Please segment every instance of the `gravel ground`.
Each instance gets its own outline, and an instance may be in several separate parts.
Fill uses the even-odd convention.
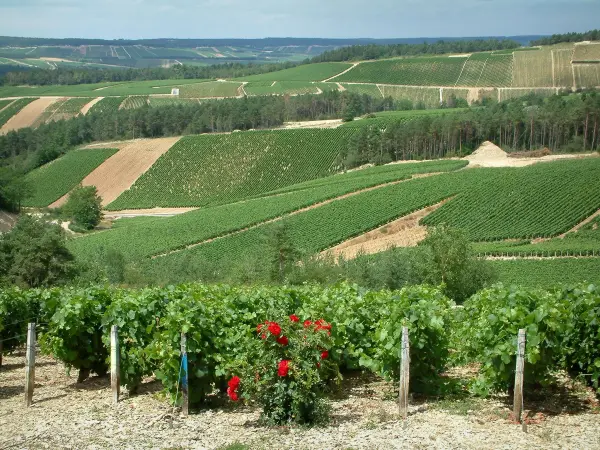
[[[185,419],[171,408],[160,393],[160,384],[148,379],[137,396],[129,398],[125,395],[117,406],[112,406],[109,379],[93,377],[81,384],[76,384],[76,374],[67,377],[63,366],[48,357],[38,356],[36,363],[36,387],[32,407],[24,408],[24,355],[19,353],[4,358],[4,365],[0,374],[0,449],[39,448],[97,449],[102,448],[174,448],[215,449],[237,442],[243,443],[252,448],[285,449],[393,449],[397,448],[434,449],[506,449],[519,448],[562,449],[600,449],[600,409],[592,394],[574,391],[531,400],[536,409],[528,413],[533,417],[526,433],[509,420],[510,411],[508,403],[500,399],[486,401],[470,399],[455,402],[437,401],[411,406],[411,413],[405,421],[399,420],[392,386],[379,380],[348,376],[340,393],[332,401],[332,422],[328,427],[314,428],[290,427],[267,428],[258,426],[259,410],[225,403],[210,409],[197,411]]]

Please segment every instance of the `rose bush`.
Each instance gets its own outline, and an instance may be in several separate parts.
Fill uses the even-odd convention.
[[[324,400],[324,393],[328,380],[339,378],[338,366],[328,358],[332,346],[331,325],[321,319],[314,322],[310,320],[301,322],[295,314],[277,322],[268,321],[258,325],[257,335],[248,349],[248,359],[240,362],[235,372],[242,376],[236,375],[229,380],[228,394],[231,400],[236,401],[240,398],[258,403],[263,408],[263,418],[266,422],[279,425],[292,422],[299,423],[313,423],[323,421],[327,415]]]

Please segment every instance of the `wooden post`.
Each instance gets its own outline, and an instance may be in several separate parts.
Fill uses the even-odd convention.
[[[408,327],[403,327],[402,330],[401,353],[400,370],[399,400],[399,409],[400,415],[404,420],[408,414],[409,377],[410,353]]]
[[[521,416],[523,408],[523,394],[524,372],[526,337],[526,329],[520,329],[518,333],[517,354],[514,391],[514,401],[513,408],[514,417],[517,422],[521,423]]]
[[[3,353],[3,340],[0,340],[0,370],[2,369]]]
[[[110,342],[111,344],[111,383],[113,399],[113,403],[117,404],[119,400],[120,390],[120,355],[118,335],[118,326],[114,324],[111,328]]]
[[[182,377],[181,381],[182,393],[182,412],[184,416],[187,416],[189,412],[189,403],[188,380],[188,365],[187,354],[186,335],[182,331],[181,335],[181,339]]]
[[[36,342],[35,323],[29,323],[28,325],[26,355],[26,371],[25,394],[25,406],[27,407],[31,406],[34,388],[35,376],[35,350]]]

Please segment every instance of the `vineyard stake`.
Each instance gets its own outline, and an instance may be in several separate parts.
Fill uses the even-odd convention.
[[[181,381],[182,393],[182,398],[183,402],[182,407],[182,412],[184,416],[187,416],[189,412],[189,403],[188,380],[188,369],[187,350],[187,346],[186,335],[182,331],[181,336],[181,347],[182,369],[182,377]]]
[[[114,324],[111,328],[110,342],[111,346],[111,384],[113,400],[113,404],[117,404],[119,400],[120,390],[120,356],[118,334],[118,326]]]
[[[399,408],[400,416],[404,419],[406,419],[408,412],[409,376],[410,354],[408,327],[403,327],[402,330],[401,353],[400,370],[399,400]]]
[[[521,423],[521,416],[523,409],[523,392],[525,355],[526,337],[526,329],[520,329],[518,333],[517,354],[516,369],[515,376],[513,413],[516,421]]]
[[[4,341],[0,340],[0,370],[2,369],[3,351],[3,342]]]
[[[31,406],[34,388],[35,374],[35,350],[36,342],[35,323],[29,323],[28,325],[26,355],[26,370],[25,393],[25,406],[27,407]]]

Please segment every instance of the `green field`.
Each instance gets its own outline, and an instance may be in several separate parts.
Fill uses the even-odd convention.
[[[458,108],[454,109],[443,109],[421,110],[395,111],[380,112],[373,115],[376,117],[371,117],[360,119],[356,119],[350,122],[344,123],[340,128],[366,128],[371,126],[375,126],[381,129],[384,129],[391,124],[401,122],[406,122],[423,116],[434,117],[443,116],[446,114],[454,114],[470,110],[467,108]]]
[[[311,129],[306,130],[255,131],[216,135],[207,135],[184,137],[156,162],[149,171],[139,178],[133,186],[107,207],[111,209],[148,208],[158,206],[201,206],[232,201],[263,193],[285,186],[330,174],[335,171],[334,161],[352,130],[327,130]]]
[[[240,89],[241,83],[237,82],[219,82],[215,81],[213,82],[206,82],[187,85],[180,87],[180,91],[179,96],[182,98],[207,98],[230,97],[235,97],[240,95]]]
[[[376,84],[342,84],[344,89],[350,92],[361,94],[368,95],[372,97],[383,97],[382,93]]]
[[[527,287],[550,287],[561,284],[569,284],[586,282],[600,284],[600,258],[566,258],[564,259],[529,260],[493,261],[488,262],[496,272],[499,280],[508,285],[512,284]]]
[[[32,86],[33,87],[4,86],[0,87],[0,97],[38,96],[93,97],[125,96],[134,95],[170,94],[172,88],[177,87],[184,86],[188,84],[197,84],[207,80],[189,79],[179,79],[177,80],[159,80],[143,81],[121,82],[110,82],[90,84],[70,85]]]
[[[200,100],[191,98],[189,99],[185,98],[169,97],[149,97],[149,105],[153,107],[170,106],[175,106],[180,105],[184,106],[189,105],[198,105]]]
[[[75,97],[77,98],[61,99],[53,103],[47,108],[44,111],[36,120],[33,126],[35,127],[48,122],[71,118],[79,114],[83,107],[93,99],[84,97],[83,98]]]
[[[102,99],[92,106],[88,112],[88,114],[97,112],[101,113],[106,112],[114,112],[118,111],[121,105],[125,99],[125,97],[107,97]]]
[[[407,178],[414,174],[457,170],[465,165],[465,161],[436,161],[423,163],[412,163],[383,166],[331,176],[287,187],[270,193],[268,197],[251,199],[232,204],[205,208],[170,218],[141,218],[116,221],[117,227],[113,230],[97,233],[71,241],[70,248],[78,255],[85,258],[97,253],[101,247],[118,249],[129,259],[133,260],[166,252],[208,239],[223,235],[323,201],[365,188]]]
[[[147,96],[130,96],[125,99],[120,105],[120,109],[135,109],[143,107],[148,105],[148,101],[149,97]]]
[[[578,231],[569,233],[563,238],[555,238],[534,244],[527,240],[512,242],[498,242],[474,243],[474,250],[478,253],[487,255],[508,256],[550,256],[554,257],[571,256],[600,256],[600,217],[596,217],[593,221],[582,227]]]
[[[440,106],[440,88],[422,87],[380,85],[379,88],[384,97],[391,97],[395,100],[410,100],[415,107],[436,108]]]
[[[34,207],[46,207],[66,194],[77,185],[92,171],[108,158],[118,151],[117,149],[81,149],[70,151],[60,158],[27,174],[26,180],[33,188],[33,196],[23,202],[23,206]]]
[[[461,74],[456,82],[456,86],[489,87],[507,87],[512,85],[513,58],[512,54],[508,55],[487,53],[475,53],[469,57],[465,64]]]
[[[357,82],[423,86],[455,86],[467,57],[424,57],[422,58],[411,58],[375,61],[362,63],[346,73],[332,80],[338,82]]]
[[[317,94],[319,91],[316,85],[309,82],[297,81],[262,81],[258,82],[250,82],[244,86],[244,91],[249,95],[292,95],[313,94]]]
[[[12,98],[7,100],[0,100],[0,110],[1,110],[5,107],[9,105],[9,104],[13,102]]]
[[[240,79],[244,81],[260,82],[273,81],[322,81],[341,73],[353,65],[346,63],[339,63],[333,62],[331,63],[320,63],[303,65],[289,69],[258,75],[249,76]]]
[[[22,98],[24,99],[19,99],[11,102],[10,104],[0,111],[0,127],[7,123],[6,122],[30,103],[37,99],[35,98]]]

